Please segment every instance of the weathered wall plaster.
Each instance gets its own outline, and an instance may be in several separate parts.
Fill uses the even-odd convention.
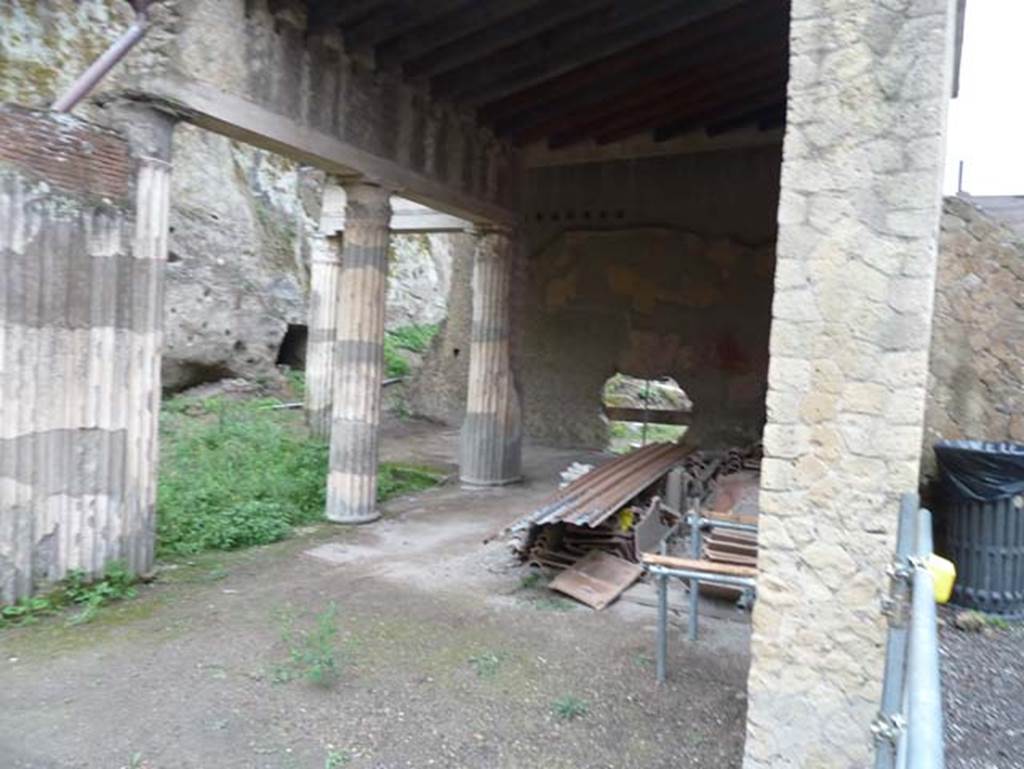
[[[151,567],[154,547],[160,347],[170,168],[167,154],[152,156],[154,148],[169,148],[171,123],[154,114],[148,136],[164,135],[135,160],[121,136],[70,117],[0,106],[0,274],[5,287],[0,293],[0,603],[29,595],[37,583],[62,578],[70,568],[98,574],[111,559],[121,559],[136,573]]]

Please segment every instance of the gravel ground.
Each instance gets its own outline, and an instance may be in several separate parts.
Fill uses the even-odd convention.
[[[954,627],[955,609],[946,608],[941,611],[940,648],[946,735],[946,769],[1024,769],[1024,625],[1016,624],[1005,630],[990,626],[979,632],[965,632]]]

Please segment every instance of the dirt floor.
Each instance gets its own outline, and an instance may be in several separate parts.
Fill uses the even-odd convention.
[[[1018,623],[1007,627],[989,626],[978,632],[966,632],[955,627],[954,617],[959,610],[949,606],[941,611],[940,651],[946,735],[947,769],[1024,769],[1024,626]]]
[[[656,687],[653,666],[654,613],[642,588],[602,613],[580,608],[543,590],[520,585],[525,572],[512,562],[503,544],[482,545],[483,536],[530,509],[554,486],[558,471],[574,460],[594,460],[586,454],[533,447],[526,451],[526,484],[505,489],[463,490],[455,483],[386,504],[384,520],[358,529],[319,525],[284,543],[230,554],[211,554],[169,566],[134,599],[104,610],[93,623],[72,627],[59,618],[0,633],[0,765],[7,768],[304,769],[435,767],[521,768],[738,767],[741,762],[749,633],[747,615],[727,606],[708,611],[697,646],[672,637],[669,685]],[[336,608],[341,664],[338,683],[327,689],[302,680],[281,681],[296,643],[283,640],[286,628],[307,629],[333,604]],[[388,425],[382,449],[386,459],[453,468],[456,434],[426,424]],[[555,702],[586,713],[570,719],[556,714]]]

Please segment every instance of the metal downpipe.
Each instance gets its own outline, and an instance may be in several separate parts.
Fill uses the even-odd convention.
[[[150,0],[132,0],[131,4],[135,10],[136,14],[134,22],[123,35],[113,42],[109,48],[81,75],[74,82],[67,91],[54,102],[51,108],[55,112],[65,113],[69,112],[92,91],[95,87],[124,56],[144,37],[148,29],[148,15],[147,10]]]

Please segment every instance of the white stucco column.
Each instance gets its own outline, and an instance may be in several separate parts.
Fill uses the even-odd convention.
[[[790,36],[790,76],[780,202],[770,367],[761,487],[758,599],[754,609],[745,768],[859,769],[873,765],[872,721],[879,710],[886,630],[881,600],[889,585],[886,570],[893,557],[900,493],[917,490],[942,184],[945,115],[950,83],[953,15],[949,0],[907,0],[898,4],[864,0],[793,0]]]
[[[374,520],[380,516],[376,506],[378,449],[384,367],[383,354],[387,276],[387,260],[391,211],[388,190],[363,183],[350,183],[345,186],[347,198],[342,266],[338,286],[334,384],[326,513],[329,520],[345,523],[360,523]]]
[[[338,291],[342,268],[343,232],[322,227],[313,240],[311,266],[305,392],[306,419],[312,433],[318,437],[328,438],[330,434],[335,370],[335,347],[337,335],[338,305]],[[344,221],[344,197],[324,194],[321,223]],[[340,181],[328,178],[327,185],[341,185]],[[329,206],[335,206],[342,210],[332,211]]]
[[[512,355],[512,286],[514,274],[516,244],[509,230],[481,228],[477,230],[472,282],[472,318],[467,410],[461,433],[460,454],[460,477],[462,482],[473,485],[502,485],[520,480],[522,431],[520,402]]]

